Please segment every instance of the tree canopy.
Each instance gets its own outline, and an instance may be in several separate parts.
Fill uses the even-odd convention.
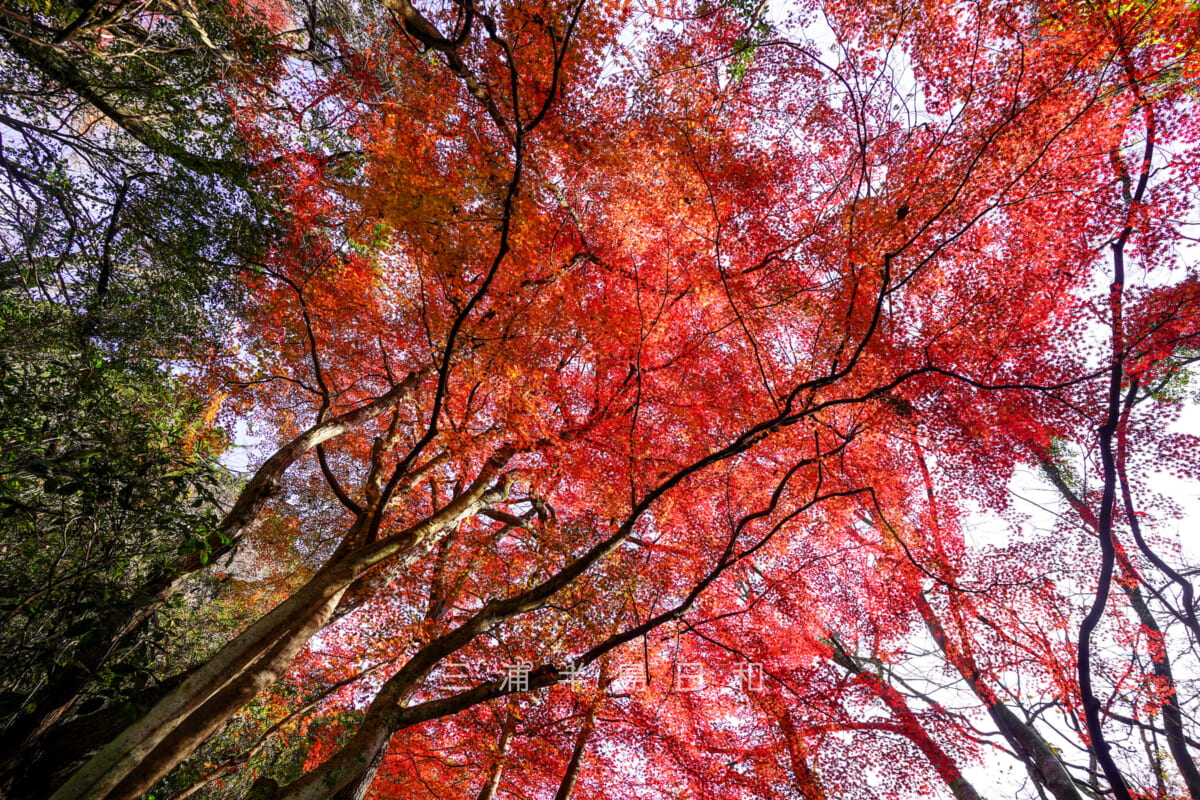
[[[0,791],[14,798],[612,798],[1200,798],[1200,635],[1188,498],[1200,468],[1188,422],[1191,366],[1200,350],[1200,273],[1195,256],[1200,170],[1200,7],[1193,0],[901,2],[376,1],[15,0],[0,10],[0,167],[4,196],[0,298],[0,514],[4,668],[0,673]],[[228,447],[255,442],[249,473],[236,475]]]

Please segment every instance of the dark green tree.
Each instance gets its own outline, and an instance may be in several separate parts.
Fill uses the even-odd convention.
[[[227,344],[229,321],[239,305],[237,271],[263,250],[272,217],[252,183],[253,170],[231,109],[229,87],[270,82],[273,45],[262,18],[230,3],[206,4],[202,18],[188,5],[152,7],[120,1],[113,3],[7,3],[0,24],[0,309],[0,601],[0,649],[6,656],[0,671],[0,786],[52,779],[45,758],[62,767],[91,748],[89,715],[103,715],[112,726],[157,696],[161,639],[156,613],[177,589],[179,575],[209,562],[223,500],[233,481],[215,462],[224,444],[204,395],[191,384],[197,359]]]

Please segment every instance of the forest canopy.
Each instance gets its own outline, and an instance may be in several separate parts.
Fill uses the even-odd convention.
[[[711,798],[1200,799],[1200,568],[1191,521],[1200,469],[1192,379],[1200,348],[1200,6],[1193,0],[865,0],[416,0],[6,0],[0,10],[0,589],[0,795],[16,799]]]

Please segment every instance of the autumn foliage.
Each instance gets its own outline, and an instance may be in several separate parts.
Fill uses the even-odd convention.
[[[188,663],[159,663],[162,685],[103,741],[62,755],[68,768],[46,785],[11,767],[14,796],[343,798],[886,797],[1197,798],[1197,611],[1185,497],[1162,477],[1198,478],[1195,441],[1178,430],[1200,333],[1194,235],[1200,172],[1200,8],[1193,2],[595,2],[381,3],[254,6],[271,41],[213,84],[248,167],[240,184],[273,227],[266,245],[241,259],[240,298],[223,341],[184,351],[188,385],[234,437],[257,437],[256,467],[216,528],[154,579],[160,599],[213,572],[224,581],[210,607],[240,614],[230,634]],[[58,717],[26,727],[21,752],[46,754],[55,729],[87,716],[69,704]]]

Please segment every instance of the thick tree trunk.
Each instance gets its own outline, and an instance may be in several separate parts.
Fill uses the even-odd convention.
[[[135,800],[225,722],[239,708],[280,677],[309,638],[324,626],[349,582],[339,569],[329,567],[319,572],[305,587],[274,609],[221,650],[172,693],[100,751],[54,794],[55,800],[98,798]]]
[[[241,633],[145,715],[102,749],[55,793],[54,800],[102,798],[109,800],[136,800],[208,737],[220,729],[237,710],[281,676],[308,640],[328,623],[348,586],[363,570],[351,559],[336,556],[304,586]]]
[[[343,589],[333,593],[304,619],[297,624],[235,681],[230,682],[184,720],[147,755],[137,765],[108,795],[109,800],[138,800],[177,764],[228,723],[235,712],[283,676],[295,658],[313,635],[323,628],[341,599]]]
[[[381,748],[374,758],[361,775],[340,790],[331,800],[365,800],[386,755],[387,746]]]
[[[12,773],[20,769],[29,754],[37,749],[39,740],[52,730],[55,724],[69,714],[97,670],[111,659],[124,642],[134,639],[148,620],[181,588],[189,575],[214,560],[230,553],[248,527],[255,521],[289,467],[317,446],[358,427],[384,411],[413,389],[423,373],[413,373],[383,396],[342,414],[316,424],[280,448],[264,462],[240,493],[214,533],[210,536],[205,553],[196,552],[157,572],[144,583],[135,595],[141,599],[132,614],[113,615],[96,631],[95,644],[77,654],[73,666],[34,698],[38,711],[15,723],[0,741],[0,749],[9,753],[0,769],[5,785],[14,779]]]
[[[118,731],[134,722],[170,692],[183,683],[191,671],[176,675],[127,701],[116,703],[53,728],[19,753],[14,753],[5,766],[5,782],[0,788],[0,797],[13,798],[42,798],[51,795],[62,775],[111,739],[114,731]]]
[[[382,541],[368,541],[366,536],[382,509],[360,514],[345,536],[340,550],[302,587],[215,654],[184,683],[86,763],[54,795],[52,800],[135,800],[206,739],[220,729],[239,708],[280,677],[307,641],[329,621],[347,588],[370,568],[386,560],[403,568],[425,552],[439,534],[488,503],[502,500],[508,493],[508,482],[491,483],[512,454],[512,449],[502,448],[484,467],[469,488],[448,505],[421,522]],[[386,739],[371,749],[370,757],[358,769],[365,770]]]

